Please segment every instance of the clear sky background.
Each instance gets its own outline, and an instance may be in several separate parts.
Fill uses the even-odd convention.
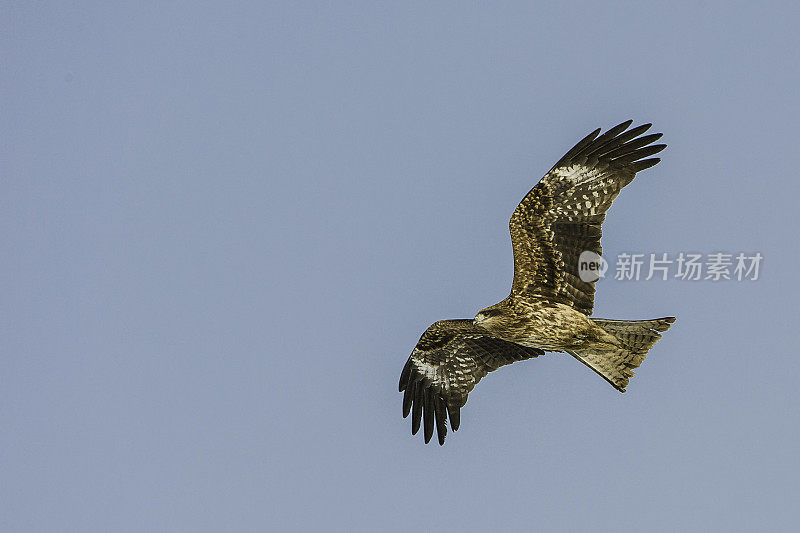
[[[621,531],[795,530],[799,495],[798,215],[799,11],[796,3],[551,3],[327,2],[4,2],[0,14],[0,479],[0,529],[7,531],[373,531],[478,530]],[[401,368],[423,330],[437,319],[467,317],[507,296],[513,272],[507,221],[516,204],[561,155],[587,132],[629,119],[653,123],[669,145],[660,165],[639,175],[616,201],[604,226],[605,252],[760,252],[764,257],[759,281],[600,281],[595,315],[631,319],[676,315],[679,319],[641,366],[624,396],[567,355],[550,355],[502,369],[481,382],[462,411],[461,429],[441,447],[411,436],[396,387]]]

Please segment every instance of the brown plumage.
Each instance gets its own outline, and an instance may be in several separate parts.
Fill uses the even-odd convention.
[[[628,130],[633,121],[626,121],[601,135],[598,128],[569,150],[523,199],[513,213],[509,224],[514,255],[514,277],[510,295],[502,301],[479,312],[473,320],[438,321],[425,332],[407,362],[400,380],[400,392],[405,391],[403,406],[406,417],[413,407],[412,434],[419,429],[420,419],[424,414],[426,443],[430,440],[435,418],[441,445],[446,433],[445,414],[449,412],[453,429],[458,429],[458,410],[465,404],[469,392],[482,377],[502,365],[536,356],[546,351],[566,351],[599,374],[621,392],[649,350],[674,321],[673,317],[641,321],[591,319],[595,292],[594,283],[582,280],[578,272],[578,259],[583,250],[601,254],[601,226],[608,208],[624,186],[631,182],[637,173],[658,163],[660,159],[648,157],[666,148],[664,144],[653,144],[662,134],[641,135],[651,126],[647,124]]]
[[[486,374],[502,366],[541,355],[544,351],[508,342],[493,336],[484,329],[474,325],[471,319],[438,321],[424,332],[408,360],[401,374],[399,390],[405,392],[403,402],[403,416],[407,417],[412,412],[412,434],[419,430],[421,419],[424,413],[425,433],[425,443],[432,437],[433,421],[435,416],[439,443],[443,444],[446,432],[446,415],[449,415],[453,431],[459,428],[460,409],[466,402],[468,394]]]

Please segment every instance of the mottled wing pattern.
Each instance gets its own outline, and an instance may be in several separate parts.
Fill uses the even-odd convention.
[[[458,429],[460,422],[460,408],[466,403],[468,394],[486,374],[502,366],[541,355],[543,351],[525,347],[491,336],[486,330],[474,325],[471,319],[439,321],[430,326],[423,334],[404,367],[399,381],[399,391],[404,392],[403,405],[403,416],[412,415],[412,434],[416,434],[422,422],[424,429],[425,443],[429,442],[436,426],[440,446],[444,442],[447,430],[446,421],[449,416],[451,426],[454,431]]]
[[[601,226],[607,210],[622,188],[633,180],[636,173],[659,163],[659,158],[646,158],[663,150],[664,144],[651,144],[663,134],[642,135],[652,124],[646,124],[627,130],[633,121],[627,121],[600,135],[600,128],[591,133],[570,150],[540,181],[525,197],[513,213],[509,223],[514,253],[514,278],[511,295],[541,297],[569,305],[588,315],[592,312],[595,292],[594,283],[583,282],[578,275],[578,259],[581,252],[587,250],[601,254]]]
[[[675,321],[675,317],[666,317],[658,319],[633,321],[601,319],[592,319],[595,323],[607,332],[615,336],[621,345],[618,353],[611,357],[596,354],[589,350],[568,352],[597,373],[621,392],[625,392],[627,386],[634,373],[633,371],[641,365],[650,349],[661,337],[661,333],[666,332]]]

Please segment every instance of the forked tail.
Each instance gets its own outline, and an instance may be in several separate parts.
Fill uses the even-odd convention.
[[[676,317],[666,317],[660,319],[633,321],[598,319],[592,319],[596,324],[619,341],[621,347],[617,350],[601,353],[593,353],[586,351],[572,351],[568,352],[604,378],[620,392],[625,392],[625,388],[633,374],[633,370],[641,364],[650,348],[661,338],[660,332],[667,331]]]

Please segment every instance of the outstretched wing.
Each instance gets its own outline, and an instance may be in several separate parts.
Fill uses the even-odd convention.
[[[581,252],[588,251],[601,255],[601,226],[607,210],[622,188],[633,180],[636,173],[659,163],[659,158],[646,158],[663,150],[666,144],[651,144],[661,137],[661,133],[642,135],[652,124],[647,124],[628,130],[633,121],[626,121],[600,135],[600,128],[594,131],[569,150],[525,197],[513,213],[509,223],[514,255],[514,275],[512,295],[518,297],[536,297],[567,304],[588,315],[592,312],[595,292],[594,283],[583,282],[578,275],[578,262]]]
[[[485,329],[473,325],[472,319],[438,321],[424,332],[404,367],[399,381],[399,391],[405,391],[403,402],[403,418],[412,413],[412,434],[416,434],[423,419],[425,443],[430,441],[435,423],[440,446],[444,443],[447,430],[446,425],[448,414],[452,430],[457,430],[460,423],[460,408],[466,403],[468,394],[486,374],[508,364],[542,355],[543,351],[518,345],[492,336]]]

